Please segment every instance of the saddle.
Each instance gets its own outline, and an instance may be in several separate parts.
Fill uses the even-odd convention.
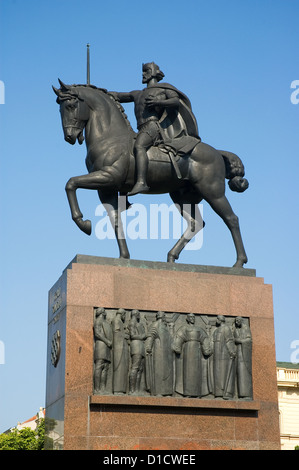
[[[182,179],[182,175],[178,165],[178,162],[181,158],[177,151],[171,146],[163,143],[162,143],[157,146],[152,146],[148,151],[148,156],[150,161],[170,163],[173,165],[176,175],[178,179]]]

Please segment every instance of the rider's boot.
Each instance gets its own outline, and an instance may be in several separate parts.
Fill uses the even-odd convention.
[[[147,184],[146,181],[147,172],[148,166],[148,160],[145,148],[140,148],[136,149],[136,157],[135,155],[137,170],[137,179],[136,183],[133,188],[128,194],[128,196],[134,195],[139,193],[148,191],[150,189]]]

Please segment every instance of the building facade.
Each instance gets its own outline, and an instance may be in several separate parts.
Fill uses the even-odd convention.
[[[277,376],[278,394],[279,410],[280,424],[281,446],[281,450],[294,450],[296,446],[299,446],[299,364],[285,363],[281,363],[277,362]]]

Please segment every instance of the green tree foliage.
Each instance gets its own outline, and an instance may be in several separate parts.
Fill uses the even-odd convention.
[[[36,430],[32,430],[29,428],[25,428],[21,430],[14,429],[13,431],[7,434],[6,433],[0,434],[0,450],[44,450],[45,428],[45,419],[40,419],[38,424]]]

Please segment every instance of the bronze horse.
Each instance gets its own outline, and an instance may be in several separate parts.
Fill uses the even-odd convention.
[[[87,234],[91,234],[91,220],[83,220],[76,195],[76,190],[80,188],[97,190],[100,199],[108,214],[117,239],[121,259],[130,257],[123,231],[121,217],[118,205],[119,194],[125,194],[131,190],[134,184],[135,172],[135,161],[133,150],[135,134],[120,103],[106,90],[90,85],[66,85],[60,81],[60,89],[53,87],[60,109],[65,141],[74,145],[77,139],[81,145],[84,140],[83,132],[85,128],[85,138],[87,150],[86,163],[88,174],[70,178],[66,185],[66,191],[71,211],[72,218],[81,230]],[[146,194],[159,194],[168,193],[189,225],[186,230],[168,254],[167,261],[174,262],[188,242],[202,229],[203,225],[198,206],[202,200],[207,201],[213,209],[223,220],[230,230],[235,246],[237,257],[234,267],[241,267],[248,261],[241,237],[238,218],[234,213],[225,195],[225,177],[229,180],[229,187],[234,191],[243,192],[248,186],[248,181],[244,178],[244,167],[238,156],[230,152],[217,150],[205,143],[199,142],[190,154],[180,157],[176,165],[180,173],[180,178],[168,155],[157,147],[152,147],[148,153],[149,162],[147,179],[150,189]],[[186,211],[185,207],[192,207]]]

